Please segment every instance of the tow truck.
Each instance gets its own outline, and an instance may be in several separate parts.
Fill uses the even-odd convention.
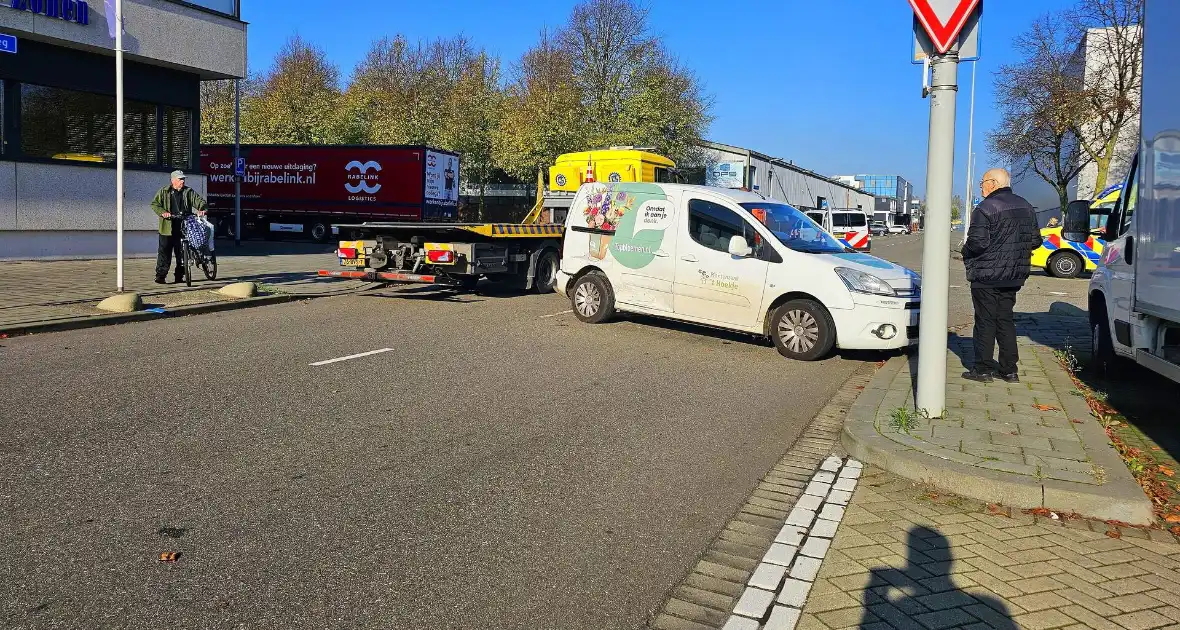
[[[318,276],[368,280],[373,282],[435,284],[473,290],[481,277],[513,288],[548,293],[554,291],[566,216],[573,197],[582,184],[596,181],[595,172],[606,173],[606,180],[613,182],[645,182],[668,181],[676,171],[672,161],[647,149],[631,147],[612,147],[605,149],[561,155],[549,170],[549,184],[547,188],[542,173],[538,173],[537,201],[521,223],[462,223],[370,222],[332,226],[342,233],[358,234],[361,238],[340,242],[337,252],[342,270],[318,270]]]

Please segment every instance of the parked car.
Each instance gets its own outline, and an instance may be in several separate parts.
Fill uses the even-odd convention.
[[[874,221],[870,223],[870,234],[873,236],[883,236],[891,233],[891,229],[884,222],[878,221]]]
[[[892,225],[887,228],[889,234],[907,234],[911,233],[911,229],[907,226],[901,225]]]

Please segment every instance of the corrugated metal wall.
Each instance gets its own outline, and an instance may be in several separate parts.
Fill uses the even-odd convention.
[[[855,208],[859,206],[865,211],[871,213],[875,206],[874,196],[844,186],[838,183],[801,172],[788,165],[762,159],[756,156],[750,156],[750,165],[753,170],[753,177],[749,180],[752,189],[769,197],[783,201],[797,207],[815,208],[817,197],[824,197],[831,208]],[[746,162],[747,154],[710,148],[705,151],[714,162]]]

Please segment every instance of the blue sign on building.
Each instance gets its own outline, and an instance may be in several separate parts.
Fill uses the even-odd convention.
[[[17,53],[17,45],[18,41],[16,37],[11,35],[0,34],[0,53],[8,53],[13,54]]]
[[[11,0],[11,9],[27,11],[83,25],[89,25],[89,8],[85,0]]]

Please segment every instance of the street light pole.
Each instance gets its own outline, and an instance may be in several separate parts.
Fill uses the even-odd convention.
[[[124,85],[122,9],[122,0],[115,0],[115,39],[116,127],[115,131],[116,155],[116,224],[117,292],[124,292],[124,124]]]
[[[927,227],[923,250],[922,307],[919,328],[919,350],[916,392],[916,407],[932,418],[943,417],[945,408],[948,324],[951,208],[952,204],[958,57],[957,44],[946,53],[932,58],[933,76],[930,89],[930,114],[927,168]]]
[[[976,68],[978,61],[972,61],[972,72],[969,123],[968,145],[967,152],[967,181],[964,198],[964,217],[963,221],[964,229],[964,241],[970,226],[970,218],[974,206],[973,202],[974,198],[973,186],[974,170],[973,137],[973,132],[975,97],[975,84]]]
[[[241,185],[241,177],[237,176],[236,171],[237,165],[240,158],[240,79],[235,79],[235,111],[234,116],[235,138],[234,163],[235,173],[235,198],[234,231],[235,245],[240,247],[241,239],[241,223],[240,219],[241,205],[240,191]]]

